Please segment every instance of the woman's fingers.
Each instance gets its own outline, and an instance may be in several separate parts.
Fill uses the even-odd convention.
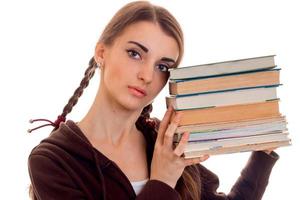
[[[188,144],[189,134],[189,132],[184,132],[179,143],[174,150],[174,154],[180,157],[183,154],[187,144]],[[187,166],[197,164],[200,162],[203,162],[209,158],[209,155],[202,155],[202,156],[195,158],[183,159],[186,167]]]
[[[156,143],[159,143],[161,145],[163,144],[163,140],[166,129],[167,130],[169,123],[170,120],[173,112],[173,110],[172,106],[169,106],[161,122],[160,121],[160,126],[158,132],[157,139]]]
[[[181,156],[184,152],[184,150],[188,142],[189,137],[189,133],[188,132],[184,132],[180,140],[180,141],[174,150],[174,154],[178,156]]]
[[[177,127],[178,127],[180,121],[181,113],[176,113],[174,118],[173,118],[166,131],[163,139],[163,145],[167,145],[165,146],[168,147],[172,148],[173,138],[175,132]]]
[[[209,157],[209,155],[203,155],[203,156],[195,158],[186,159],[184,160],[185,164],[185,166],[187,166],[197,164],[201,162],[202,162],[206,161]]]

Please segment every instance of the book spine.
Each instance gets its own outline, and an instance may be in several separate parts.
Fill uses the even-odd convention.
[[[219,106],[226,106],[230,105],[252,103],[263,102],[268,100],[277,99],[276,88],[277,86],[273,87],[264,87],[249,89],[241,90],[237,90],[222,92],[211,93],[186,96],[176,97],[169,97],[169,103],[177,110],[182,110],[199,108]]]
[[[271,56],[266,56],[250,58],[245,59],[233,60],[211,63],[201,65],[172,69],[170,71],[170,79],[182,79],[189,78],[197,76],[208,76],[222,74],[226,74],[234,72],[249,71],[254,71],[254,70],[270,68],[270,67],[275,66],[274,57],[274,55],[269,55]],[[188,73],[191,72],[191,69],[193,73]]]
[[[226,130],[233,128],[249,126],[257,125],[262,124],[284,123],[287,124],[285,116],[279,116],[281,117],[269,118],[264,118],[248,120],[236,121],[222,122],[218,123],[200,124],[196,124],[183,126],[177,127],[176,132],[177,133],[189,132],[206,131]]]
[[[226,154],[240,152],[259,151],[261,150],[274,148],[283,147],[291,145],[291,141],[289,140],[286,141],[276,142],[261,143],[261,144],[246,145],[235,147],[219,148],[207,150],[200,151],[202,150],[196,151],[188,151],[184,152],[184,158],[188,159],[189,158],[193,158],[202,156],[207,154],[211,155]]]
[[[201,124],[217,122],[235,121],[242,120],[246,120],[258,118],[271,117],[280,117],[279,109],[278,100],[273,100],[275,101],[270,101],[261,103],[245,104],[229,106],[217,107],[211,108],[197,109],[180,111],[184,113],[179,123],[179,126],[194,124]]]
[[[274,70],[268,70],[259,72],[255,72],[233,75],[225,75],[217,77],[213,77],[202,79],[196,79],[185,81],[175,82],[177,81],[169,81],[169,90],[171,95],[182,95],[200,93],[209,91],[214,92],[222,90],[226,90],[242,88],[248,88],[260,86],[275,85],[280,84],[279,75],[279,69]]]

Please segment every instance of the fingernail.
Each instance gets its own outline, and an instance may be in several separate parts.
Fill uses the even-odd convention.
[[[185,132],[184,135],[185,138],[188,139],[189,139],[189,132]]]
[[[173,110],[172,106],[170,106],[172,105],[168,106],[167,111],[170,112]]]

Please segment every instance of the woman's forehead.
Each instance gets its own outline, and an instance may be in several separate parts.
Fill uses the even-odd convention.
[[[130,25],[116,38],[115,43],[117,45],[123,45],[129,43],[131,42],[129,41],[134,41],[144,45],[148,50],[149,48],[149,52],[154,51],[159,51],[170,54],[174,55],[174,56],[178,54],[179,50],[178,44],[177,43],[175,39],[164,32],[158,24],[153,22],[141,21],[143,22],[138,22]]]

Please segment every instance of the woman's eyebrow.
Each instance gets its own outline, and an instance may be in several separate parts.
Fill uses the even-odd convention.
[[[128,41],[128,43],[131,43],[136,45],[140,47],[143,51],[147,53],[149,51],[148,48],[147,48],[143,45],[135,41]],[[162,57],[161,60],[162,61],[175,63],[176,62],[172,59],[167,57]]]
[[[136,45],[140,47],[143,51],[147,53],[149,51],[148,48],[147,48],[141,44],[137,42],[133,41],[128,41],[128,43],[131,43]]]
[[[175,61],[173,59],[165,57],[162,57],[161,60],[162,61],[175,63]]]

